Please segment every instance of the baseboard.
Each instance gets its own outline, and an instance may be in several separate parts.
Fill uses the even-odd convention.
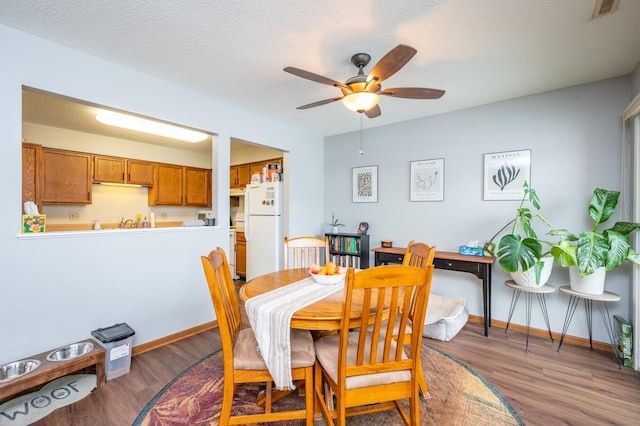
[[[180,340],[217,327],[218,325],[217,321],[212,321],[171,335],[149,342],[134,347],[132,351],[132,357],[140,354],[160,347]]]
[[[563,344],[569,344],[586,347],[590,347],[589,339],[568,335],[566,335],[563,341]],[[544,338],[550,337],[547,329],[539,329],[531,327],[530,330],[529,335]],[[611,344],[593,340],[593,348],[596,349],[611,352],[613,349]],[[516,324],[512,322],[509,326],[509,330],[512,331],[526,334],[526,326],[524,325]],[[492,320],[491,323],[492,328],[506,329],[506,322],[497,320]],[[475,323],[483,324],[484,320],[483,316],[469,315],[469,321]],[[554,341],[560,341],[561,333],[551,331]]]

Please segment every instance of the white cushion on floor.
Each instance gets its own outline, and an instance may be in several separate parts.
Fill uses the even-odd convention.
[[[429,297],[428,305],[425,322],[423,329],[423,336],[437,340],[448,341],[452,339],[461,329],[466,323],[468,319],[468,313],[465,308],[466,304],[464,299],[447,297],[431,293]]]

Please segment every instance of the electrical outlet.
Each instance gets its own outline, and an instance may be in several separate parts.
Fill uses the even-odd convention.
[[[165,212],[161,213],[160,214],[160,219],[166,220],[167,218],[167,213]]]
[[[69,215],[69,220],[72,221],[79,221],[79,213],[77,212],[70,212]]]

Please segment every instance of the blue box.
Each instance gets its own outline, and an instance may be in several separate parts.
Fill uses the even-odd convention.
[[[481,247],[476,247],[464,246],[464,245],[459,247],[459,254],[463,255],[476,256],[484,256],[484,249]]]

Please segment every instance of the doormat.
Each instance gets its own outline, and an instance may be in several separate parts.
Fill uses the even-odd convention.
[[[0,405],[0,426],[25,426],[33,423],[43,418],[55,410],[78,401],[91,393],[97,386],[96,375],[88,374],[65,376],[49,382],[39,390],[13,399]]]

